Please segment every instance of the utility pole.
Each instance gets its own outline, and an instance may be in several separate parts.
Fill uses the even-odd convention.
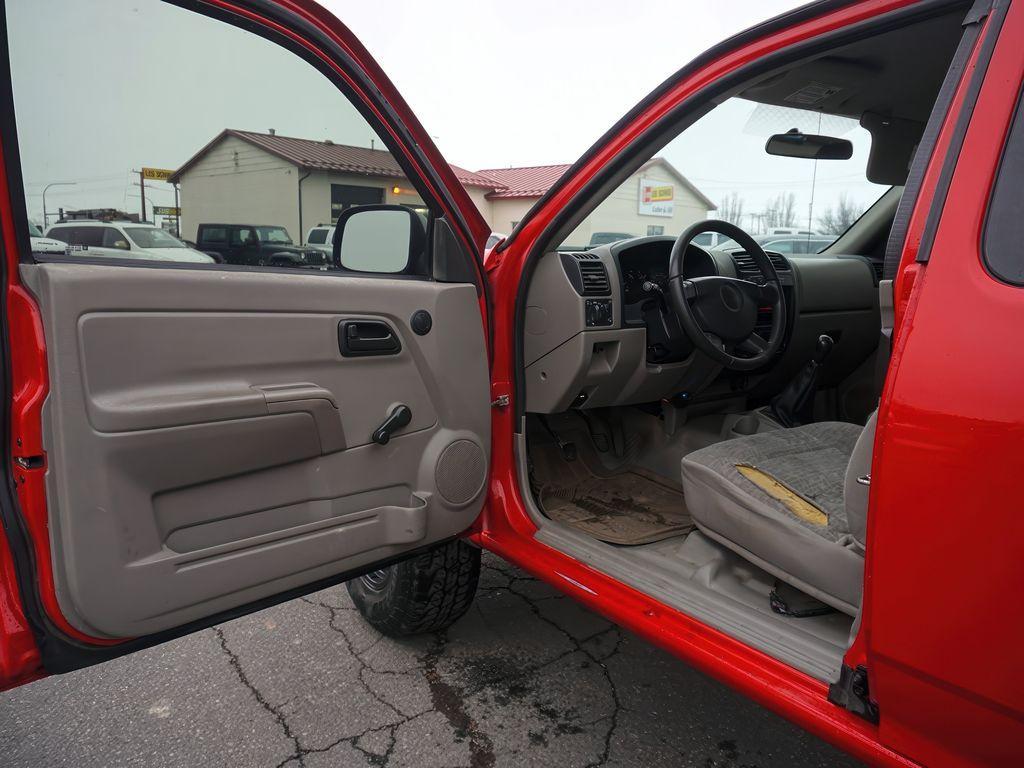
[[[181,238],[180,219],[180,213],[179,192],[178,183],[173,184],[175,199],[175,236]]]
[[[140,169],[139,173],[140,181],[141,211],[141,222],[145,222],[146,218],[145,181],[144,172]]]

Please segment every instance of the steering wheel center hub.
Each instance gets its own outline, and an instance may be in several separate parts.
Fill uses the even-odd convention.
[[[720,291],[721,300],[725,308],[734,313],[738,312],[743,308],[744,300],[744,296],[738,288],[731,284],[722,284]]]
[[[692,306],[703,329],[724,341],[733,342],[745,339],[752,333],[756,325],[757,305],[755,299],[741,282],[730,278],[709,278],[695,285],[697,294]]]

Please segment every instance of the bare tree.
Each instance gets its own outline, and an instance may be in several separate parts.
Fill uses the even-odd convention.
[[[850,199],[846,192],[841,192],[836,206],[826,208],[823,214],[818,219],[819,228],[823,234],[839,235],[846,231],[862,214],[864,210],[862,206]]]
[[[765,208],[765,223],[768,228],[783,227],[793,227],[796,223],[796,210],[795,193],[780,192]]]
[[[724,196],[722,201],[719,206],[718,212],[720,219],[734,224],[738,226],[742,225],[742,220],[744,213],[744,200],[735,191]]]

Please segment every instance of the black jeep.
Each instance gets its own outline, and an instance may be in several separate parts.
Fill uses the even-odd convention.
[[[324,270],[330,267],[329,257],[315,249],[295,246],[285,227],[241,224],[217,224],[199,223],[196,244],[197,248],[224,263],[255,266],[310,268]]]

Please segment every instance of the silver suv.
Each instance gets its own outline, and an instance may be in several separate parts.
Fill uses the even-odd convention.
[[[144,223],[81,220],[63,222],[50,226],[46,237],[67,243],[70,247],[69,252],[89,256],[144,259],[154,261],[205,263],[215,263],[213,258],[189,247],[183,242],[159,227]]]

